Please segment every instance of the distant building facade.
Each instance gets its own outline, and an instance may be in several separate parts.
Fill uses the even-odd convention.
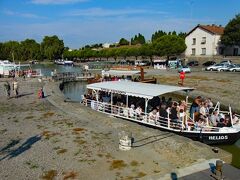
[[[227,55],[232,56],[236,56],[240,55],[240,47],[236,46],[228,47],[223,47],[225,46],[221,44],[221,35],[223,35],[224,29],[223,27],[214,25],[198,25],[190,31],[187,35],[185,39],[185,41],[187,48],[185,51],[185,56],[188,57],[197,57],[210,56]]]

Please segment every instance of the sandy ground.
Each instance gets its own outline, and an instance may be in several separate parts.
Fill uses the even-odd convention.
[[[21,97],[7,100],[3,90],[3,82],[0,82],[0,147],[0,176],[2,180],[51,179],[125,179],[134,179],[143,178],[148,179],[153,176],[158,175],[160,178],[163,174],[174,172],[178,169],[207,159],[220,158],[230,162],[231,155],[221,150],[218,154],[214,153],[209,146],[169,133],[146,127],[117,118],[110,117],[106,115],[91,110],[77,103],[64,102],[64,98],[55,84],[50,82],[46,83],[47,98],[43,99],[37,99],[37,91],[43,84],[39,83],[36,79],[25,80],[19,80]],[[133,147],[130,151],[120,151],[118,147],[119,135],[122,131],[133,134],[135,141]]]

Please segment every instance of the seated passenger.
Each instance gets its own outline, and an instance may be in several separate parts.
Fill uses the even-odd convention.
[[[157,110],[155,109],[149,113],[149,120],[153,120],[156,124],[157,116]]]
[[[135,105],[133,104],[132,103],[129,109],[129,117],[134,117],[135,115]]]
[[[239,124],[239,118],[237,117],[235,111],[234,113],[233,111],[232,116],[233,125],[235,125]]]
[[[218,111],[213,111],[213,114],[210,116],[209,121],[210,125],[213,126],[217,126],[217,122],[218,123],[220,119],[218,113]]]
[[[143,119],[142,118],[141,115],[142,117],[142,108],[139,106],[138,106],[135,111],[138,121],[139,120]]]

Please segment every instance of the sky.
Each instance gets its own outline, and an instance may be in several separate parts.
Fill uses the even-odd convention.
[[[45,36],[49,36],[56,35],[64,41],[65,46],[73,49],[77,49],[85,45],[89,45],[97,43],[113,43],[118,42],[120,38],[124,38],[129,39],[139,33],[143,34],[147,40],[151,40],[151,35],[158,30],[182,32],[188,32],[198,24],[215,24],[225,26],[236,14],[240,13],[240,0],[0,0],[0,42],[5,42],[11,40],[22,41],[28,38],[33,39],[40,43]]]

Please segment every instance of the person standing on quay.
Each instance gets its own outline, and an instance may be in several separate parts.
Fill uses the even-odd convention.
[[[8,100],[10,97],[10,93],[11,89],[10,85],[8,81],[6,81],[6,83],[4,85],[6,93]]]
[[[18,96],[18,92],[19,94],[18,90],[19,88],[18,83],[16,79],[14,79],[13,84],[13,89],[15,98],[19,97]]]

